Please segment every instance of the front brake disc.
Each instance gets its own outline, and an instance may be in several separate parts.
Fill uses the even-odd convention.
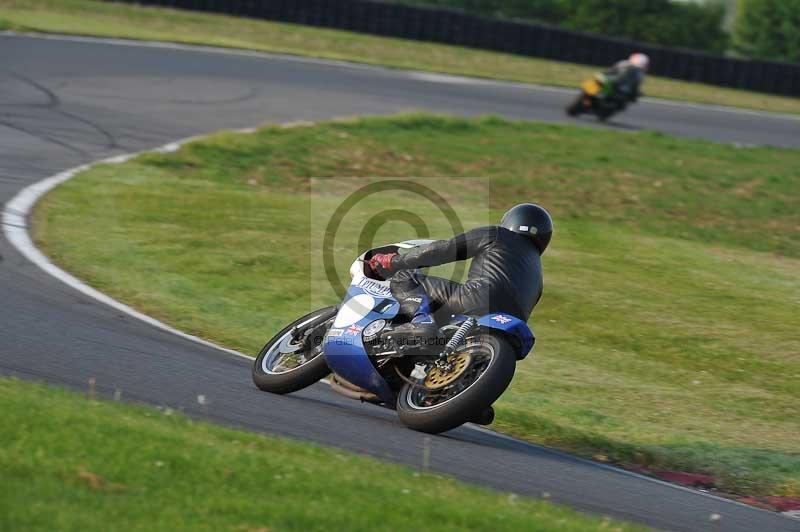
[[[434,390],[440,389],[452,383],[460,377],[469,366],[471,360],[471,356],[469,352],[464,351],[448,356],[448,362],[452,368],[448,371],[436,366],[430,369],[424,381],[424,386],[429,389]]]

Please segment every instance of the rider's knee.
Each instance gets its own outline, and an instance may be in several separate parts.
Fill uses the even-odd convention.
[[[395,289],[407,290],[415,288],[419,284],[414,274],[414,270],[401,270],[393,274],[390,280],[390,286],[393,290]]]

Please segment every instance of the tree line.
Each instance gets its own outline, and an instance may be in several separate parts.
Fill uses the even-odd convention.
[[[800,61],[800,0],[738,0],[737,14],[730,34],[723,26],[726,13],[724,4],[718,0],[704,2],[660,0],[392,0],[401,3],[452,8],[480,15],[526,20],[667,46],[689,48],[718,54],[731,52],[747,57],[775,60]]]

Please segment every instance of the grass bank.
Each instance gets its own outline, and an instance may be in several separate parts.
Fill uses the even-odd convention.
[[[598,69],[592,67],[451,46],[372,36],[349,32],[160,8],[133,6],[86,0],[0,0],[0,29],[9,29],[149,40],[159,40],[286,53],[360,62],[399,68],[431,71],[542,84],[576,87],[585,78]],[[800,113],[800,100],[654,77],[649,77],[644,90],[650,96],[790,113]]]
[[[231,530],[235,531],[296,530],[413,530],[419,523],[436,522],[439,530],[535,530],[539,531],[638,530],[642,528],[581,514],[555,505],[486,490],[341,451],[199,423],[168,410],[159,411],[117,403],[88,401],[76,393],[0,378],[0,480],[0,530]]]
[[[269,335],[311,306],[337,300],[314,278],[308,256],[320,247],[311,227],[315,213],[335,207],[352,182],[310,182],[310,176],[487,176],[490,194],[454,177],[425,181],[444,194],[468,228],[488,221],[519,200],[535,200],[549,207],[556,220],[556,235],[545,257],[545,294],[531,321],[539,339],[534,356],[520,364],[513,385],[497,405],[497,426],[509,433],[602,460],[715,474],[725,490],[800,496],[800,423],[795,402],[800,393],[800,340],[796,310],[800,297],[800,241],[798,212],[800,152],[770,148],[739,148],[648,133],[634,134],[494,119],[470,120],[414,116],[331,123],[290,129],[268,127],[250,135],[223,133],[170,154],[148,154],[125,164],[98,166],[51,192],[35,211],[35,239],[55,261],[99,289],[184,330],[254,354]],[[352,242],[377,207],[410,208],[419,201],[400,195],[367,205],[341,225],[342,239]],[[407,223],[382,227],[375,241],[393,241],[413,236]],[[345,272],[357,246],[336,243],[338,272]],[[447,224],[423,213],[434,237],[452,234]]]

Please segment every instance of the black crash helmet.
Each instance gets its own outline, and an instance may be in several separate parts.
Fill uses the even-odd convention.
[[[551,239],[553,228],[552,220],[548,212],[542,207],[535,204],[526,203],[517,205],[505,213],[502,218],[499,225],[516,233],[530,236],[539,250],[540,254],[544,252],[548,245]]]

